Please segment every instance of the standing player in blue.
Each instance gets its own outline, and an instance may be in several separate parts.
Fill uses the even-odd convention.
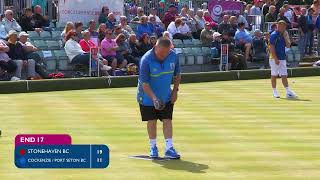
[[[179,159],[180,156],[173,146],[172,135],[173,135],[172,124],[172,117],[174,104],[177,100],[180,81],[181,80],[179,60],[175,52],[171,50],[171,41],[166,38],[160,38],[157,42],[154,48],[147,52],[142,58],[140,64],[140,71],[138,83],[138,88],[137,99],[140,106],[140,110],[142,118],[142,121],[147,121],[147,127],[150,143],[150,158],[159,158],[158,149],[156,144],[157,128],[157,119],[161,120],[163,123],[163,133],[164,133],[166,149],[165,154],[165,158],[175,159]],[[171,87],[172,79],[174,84],[173,89]]]
[[[276,98],[280,98],[280,96],[276,88],[277,80],[278,75],[280,75],[282,79],[283,86],[285,87],[286,91],[286,97],[289,98],[297,98],[297,95],[291,90],[289,86],[287,77],[288,75],[287,71],[286,56],[285,48],[286,48],[286,39],[289,39],[287,32],[286,34],[286,29],[287,25],[286,22],[282,20],[278,22],[277,26],[277,30],[271,33],[270,38],[270,50],[272,57],[269,62],[270,62],[271,72],[271,82],[273,90],[273,96]],[[287,43],[288,44],[287,46],[291,46]]]

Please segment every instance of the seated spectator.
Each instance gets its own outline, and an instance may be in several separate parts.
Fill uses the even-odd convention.
[[[272,3],[271,0],[265,0],[265,4],[263,5],[261,11],[262,9],[262,15],[265,16],[266,16],[266,15],[269,11],[269,7],[270,7]]]
[[[213,41],[213,33],[211,25],[208,21],[205,25],[205,29],[203,29],[201,33],[200,38],[201,41],[204,46],[211,46]]]
[[[153,17],[156,19],[157,24],[161,24],[162,26],[162,21],[161,20],[157,14],[157,9],[156,8],[152,8],[150,11],[150,14],[148,18],[149,18],[149,22],[150,20],[150,18]]]
[[[141,17],[145,16],[144,11],[142,7],[138,7],[137,10],[137,16],[132,19],[131,22],[133,24],[140,24]]]
[[[39,6],[43,9],[47,9],[47,1],[43,0],[32,0],[32,9],[33,9],[37,6]]]
[[[151,42],[150,44],[150,39],[148,34],[145,33],[140,37],[139,42],[139,51],[140,51],[142,56],[151,49],[152,49]]]
[[[93,37],[97,37],[98,35],[98,33],[96,27],[97,25],[95,20],[90,20],[88,24],[88,29],[87,29],[90,33],[92,38]]]
[[[184,18],[182,17],[187,18],[188,18],[188,9],[185,7],[181,8],[181,10],[180,15],[179,13],[180,18]]]
[[[2,40],[6,41],[7,39],[8,33],[6,31],[5,26],[2,22],[2,16],[0,16],[0,40]]]
[[[152,27],[154,31],[154,33],[158,36],[156,37],[161,37],[163,32],[164,32],[164,30],[160,23],[157,22],[155,16],[154,18],[153,16],[149,18],[149,20],[150,24],[154,27]]]
[[[125,35],[126,39],[128,39],[130,34],[128,34],[130,33],[125,30],[121,28],[123,27],[119,26],[115,26],[114,31],[114,37],[116,37],[121,34]]]
[[[247,19],[242,15],[238,13],[236,14],[237,20],[237,24],[241,23],[245,23],[245,27],[248,28],[249,28],[249,25]]]
[[[66,41],[66,37],[67,35],[70,31],[74,31],[75,28],[73,22],[67,22],[65,27],[61,34],[61,36],[63,44],[64,45]]]
[[[127,62],[128,63],[133,63],[137,65],[139,65],[139,60],[132,55],[131,56],[131,51],[129,43],[126,40],[126,38],[124,34],[119,34],[116,38],[116,42],[119,48],[118,47],[117,53],[118,55],[116,56],[123,56],[123,57]]]
[[[99,16],[98,21],[99,24],[106,23],[108,18],[108,16],[110,12],[108,7],[107,6],[103,6],[101,12]]]
[[[90,33],[91,39],[97,46],[99,43],[99,42],[98,38],[99,34],[96,28],[96,22],[95,20],[91,20],[92,21],[89,21],[88,25],[89,25],[88,30]]]
[[[73,29],[72,31],[69,31],[66,37],[65,50],[67,55],[69,59],[71,64],[81,64],[87,66],[89,66],[90,56],[90,54],[83,51],[79,43],[75,40],[76,38],[76,33]]]
[[[24,13],[21,17],[19,22],[23,31],[35,31],[39,32],[42,31],[42,28],[34,28],[34,22],[32,16],[33,16],[32,9],[30,8],[26,8],[24,9]]]
[[[0,40],[0,69],[7,71],[11,76],[12,74],[11,80],[14,81],[19,80],[21,79],[15,76],[19,76],[21,74],[17,71],[22,68],[21,66],[18,70],[16,62],[10,59],[7,53],[9,52],[9,48],[4,41]],[[17,63],[22,66],[22,61],[20,64],[19,63]]]
[[[192,33],[189,27],[186,22],[187,22],[187,20],[184,16],[182,19],[181,17],[182,22],[180,26],[178,27],[181,34],[189,38],[190,40],[192,37]]]
[[[168,10],[163,17],[162,21],[165,26],[165,28],[169,28],[168,27],[171,22],[174,22],[177,16],[177,7],[174,5],[170,5],[168,9]]]
[[[247,4],[245,7],[245,9],[243,13],[243,15],[247,20],[249,18],[250,12],[251,9],[253,5],[251,4]]]
[[[245,24],[243,23],[239,23],[238,25],[238,29],[239,28],[235,34],[235,42],[237,47],[241,49],[241,50],[245,52],[245,60],[248,61],[250,53],[251,48],[252,38],[250,34],[245,28]]]
[[[197,21],[194,18],[194,12],[191,8],[188,13],[188,19],[187,23],[191,30],[193,38],[196,39],[200,39],[200,35],[202,30],[199,25]]]
[[[114,28],[116,24],[116,22],[115,15],[113,13],[109,13],[108,18],[106,24],[107,28],[111,29],[115,29]]]
[[[171,34],[169,35],[173,38],[171,39],[179,39],[183,40],[185,39],[189,39],[190,37],[185,35],[180,32],[180,27],[182,24],[182,20],[179,18],[178,17],[175,21],[170,23],[167,29],[167,31]]]
[[[267,69],[269,65],[269,58],[267,50],[267,44],[262,35],[262,32],[258,29],[257,28],[254,32],[254,36],[252,41],[253,53],[253,57],[257,59],[261,59],[264,60],[264,68]]]
[[[120,24],[119,24],[122,28],[123,29],[127,31],[128,32],[130,33],[128,34],[135,34],[135,33],[132,28],[128,25],[127,18],[126,16],[120,16]]]
[[[139,49],[139,47],[136,36],[135,34],[130,34],[129,38],[128,40],[131,51],[132,56],[133,56],[137,58],[142,56],[142,54]]]
[[[213,50],[212,55],[215,59],[216,58],[221,56],[221,44],[222,34],[221,34],[218,32],[214,32],[213,35],[213,41],[211,47],[212,47],[211,49]]]
[[[222,21],[218,26],[218,31],[221,35],[223,32],[229,32],[231,28],[231,26],[229,22],[229,15],[224,15]]]
[[[269,8],[269,10],[265,17],[265,22],[276,22],[277,19],[276,8],[274,5],[271,5]]]
[[[234,37],[236,32],[238,28],[237,18],[236,16],[232,16],[229,18],[230,30],[229,32],[231,37]]]
[[[117,64],[118,65],[122,68],[125,67],[125,66],[127,63],[122,56],[117,56],[117,51],[119,48],[117,44],[113,38],[113,34],[111,29],[107,29],[106,35],[105,39],[102,40],[101,45],[101,53],[103,57],[104,58],[108,60],[110,66],[112,67],[113,71],[117,68]]]
[[[203,10],[198,10],[195,17],[194,18],[197,22],[198,25],[200,29],[204,29],[205,27],[205,21],[203,17],[204,13],[203,14]]]
[[[261,16],[262,14],[261,8],[263,4],[263,0],[254,0],[254,4],[251,8],[250,11],[250,15]]]
[[[21,31],[21,27],[13,17],[14,17],[13,12],[12,10],[6,10],[5,12],[5,16],[2,21],[2,23],[3,23],[5,27],[5,31],[8,33],[10,32],[8,31],[15,30],[16,32],[20,32]]]
[[[235,43],[233,39],[234,38],[231,38],[228,32],[224,32],[222,37],[221,44],[228,44],[228,53],[229,57],[228,60],[230,65],[231,63],[231,70],[243,70],[247,69],[247,64],[245,59],[242,53],[237,52],[235,48]]]
[[[292,23],[293,17],[293,11],[290,9],[288,4],[284,4],[283,7],[285,12],[284,15],[289,21],[291,23]]]
[[[174,46],[171,38],[170,37],[170,33],[167,31],[166,30],[163,34],[163,37],[169,39],[171,42],[171,49],[174,49]]]
[[[90,38],[90,32],[87,30],[86,30],[82,32],[83,39],[81,39],[79,43],[82,49],[85,53],[90,53],[90,48],[95,48],[97,47],[94,43]]]
[[[32,17],[34,23],[33,27],[36,28],[40,28],[44,30],[45,31],[50,31],[51,33],[52,29],[50,27],[50,23],[48,18],[47,16],[43,16],[42,14],[42,10],[41,6],[38,5],[34,7],[34,13]]]
[[[17,65],[17,69],[16,73],[17,73],[15,76],[21,79],[22,77],[22,68],[25,66],[27,69],[27,79],[31,80],[38,79],[40,78],[36,76],[35,67],[36,62],[32,59],[28,59],[24,51],[23,45],[19,42],[18,41],[18,35],[16,31],[14,30],[10,30],[8,36],[9,37],[8,42],[9,51],[8,52],[8,56],[13,60],[14,60]]]
[[[290,27],[291,29],[291,24],[289,20],[288,20],[286,16],[284,16],[285,12],[286,12],[285,8],[280,8],[280,11],[278,17],[277,22],[281,21],[281,20],[286,22],[288,30]]]
[[[46,79],[49,78],[49,74],[45,68],[44,62],[40,55],[36,52],[39,51],[38,48],[37,48],[29,42],[28,41],[29,34],[27,34],[27,33],[23,31],[19,33],[19,42],[22,44],[26,59],[33,59],[35,62],[35,70],[41,77],[42,78]]]
[[[298,23],[298,19],[301,14],[301,10],[299,6],[298,6],[294,8],[293,11],[293,15],[292,24],[293,28],[298,28],[299,24]]]
[[[95,42],[92,42],[90,38],[91,36],[90,37],[90,32],[88,30],[84,30],[82,34],[83,34],[83,39],[80,40],[80,43],[79,43],[82,49],[85,53],[90,53],[90,49],[92,48],[96,48],[97,46],[93,43]],[[100,72],[104,75],[108,74],[107,72],[103,72],[106,70],[102,67],[105,65],[108,65],[108,61],[105,59],[101,57],[100,53],[99,53],[97,58],[99,59],[100,67]]]
[[[148,18],[147,16],[143,16],[142,18],[141,16],[140,24],[137,25],[137,32],[136,34],[139,39],[142,35],[142,34],[147,33],[149,36],[153,35],[154,32],[153,27],[149,22],[148,24]]]
[[[74,24],[76,33],[77,34],[76,37],[76,41],[79,42],[81,42],[79,41],[83,38],[82,35],[83,27],[83,23],[79,21],[80,22],[77,22]]]
[[[207,22],[209,22],[211,27],[214,28],[216,28],[217,24],[218,23],[214,22],[208,10],[206,11],[204,11],[203,19]]]
[[[99,43],[97,44],[101,45],[102,40],[104,39],[107,31],[107,27],[106,24],[103,23],[99,25],[98,30],[98,38],[99,42],[98,40]]]
[[[151,47],[154,47],[156,45],[157,41],[157,37],[156,36],[152,36],[151,35],[150,40]]]

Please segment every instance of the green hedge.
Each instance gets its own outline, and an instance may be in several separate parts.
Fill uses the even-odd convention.
[[[90,89],[109,88],[134,87],[137,85],[137,76],[130,76],[128,77],[111,77],[110,79],[105,77],[97,78],[86,78],[64,79],[56,79],[48,80],[30,81],[4,82],[0,82],[0,93],[15,93],[38,92],[56,91]],[[246,71],[240,71],[218,72],[187,73],[182,75],[182,83],[188,83],[209,82],[216,81],[239,80],[262,79],[270,77],[270,70],[248,70]],[[288,70],[289,77],[320,76],[320,68],[307,67],[309,68],[296,68]]]

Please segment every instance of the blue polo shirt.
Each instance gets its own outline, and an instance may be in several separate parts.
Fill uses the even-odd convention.
[[[283,36],[284,35],[281,35],[279,31],[275,31],[271,33],[270,38],[270,44],[273,45],[274,45],[276,53],[277,58],[280,60],[286,60],[285,47],[286,45],[285,40]]]
[[[157,98],[165,103],[169,102],[171,98],[171,84],[174,76],[180,75],[180,69],[179,60],[175,52],[171,50],[169,54],[164,61],[160,61],[155,55],[154,49],[151,49],[143,56],[140,62],[140,71],[138,81],[138,85],[137,100],[139,104],[146,106],[153,106],[153,102],[151,98],[143,91],[143,84],[145,83],[149,84],[153,92]]]

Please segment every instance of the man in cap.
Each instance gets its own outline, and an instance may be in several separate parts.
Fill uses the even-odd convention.
[[[168,10],[165,14],[162,20],[162,21],[165,26],[165,28],[167,28],[171,22],[175,21],[175,20],[177,16],[177,10],[176,6],[172,4],[173,5],[170,5]]]
[[[201,31],[200,38],[201,41],[203,45],[207,46],[211,46],[213,41],[213,33],[212,28],[209,22],[206,22],[205,24],[205,28]]]
[[[11,59],[15,61],[17,65],[16,77],[20,78],[22,77],[21,74],[23,66],[26,66],[27,68],[27,78],[31,80],[34,79],[38,79],[37,75],[36,77],[35,66],[35,61],[32,59],[28,59],[25,54],[23,46],[18,40],[18,35],[16,31],[14,30],[10,30],[8,36],[8,46],[10,50],[9,49],[8,55]]]
[[[288,74],[287,71],[286,58],[286,54],[285,49],[287,45],[285,38],[285,34],[287,25],[286,22],[282,20],[278,22],[277,26],[277,30],[271,33],[270,38],[270,50],[272,57],[269,62],[270,63],[271,71],[271,82],[273,90],[273,96],[276,98],[280,98],[280,96],[276,88],[277,78],[279,76],[281,76],[283,85],[285,87],[286,91],[286,97],[289,98],[297,98],[297,95],[290,89],[287,78]]]
[[[37,48],[29,42],[28,41],[29,34],[23,31],[21,33],[20,31],[18,38],[19,36],[19,41],[23,46],[24,51],[27,59],[31,59],[35,60],[36,64],[35,65],[35,69],[38,74],[43,78],[49,78],[49,74],[46,70],[44,66],[44,62],[40,55],[37,53],[38,49],[39,48]]]

